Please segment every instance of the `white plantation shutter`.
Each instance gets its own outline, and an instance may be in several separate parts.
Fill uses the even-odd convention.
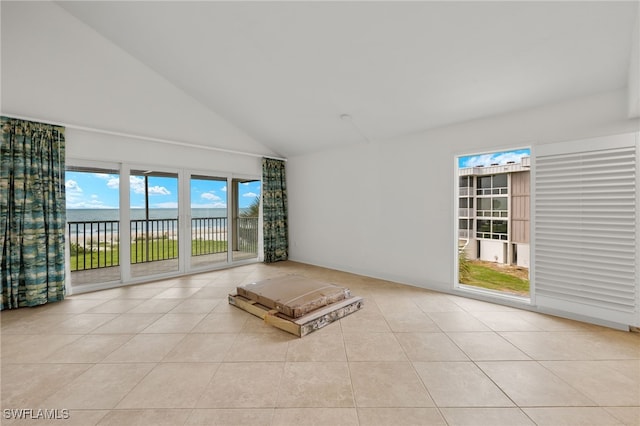
[[[562,311],[624,325],[639,326],[638,301],[638,184],[638,142],[636,133],[589,140],[538,146],[535,153],[535,239],[534,254],[535,300],[539,307]]]

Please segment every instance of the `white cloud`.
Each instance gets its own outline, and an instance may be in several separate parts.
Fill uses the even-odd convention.
[[[119,177],[116,177],[113,176],[109,177],[106,184],[108,188],[113,189],[119,189]]]
[[[492,161],[492,155],[490,154],[486,154],[482,155],[474,156],[468,158],[466,162],[466,167],[484,166],[488,166]]]
[[[88,199],[83,196],[82,189],[77,186],[73,181],[68,181],[64,184],[67,188],[66,197],[66,208],[71,209],[113,209],[118,207],[106,205],[97,194],[92,194]]]
[[[106,205],[97,194],[90,195],[89,198],[85,197],[82,189],[74,179],[70,179],[65,182],[66,194],[66,208],[71,209],[113,209],[118,207]]]
[[[143,177],[134,176],[130,176],[130,189],[136,194],[144,194],[145,192],[145,181]]]
[[[212,192],[206,192],[201,194],[201,198],[211,201],[222,201],[222,198]]]
[[[145,194],[145,181],[144,177],[134,176],[130,176],[130,189],[136,194]],[[148,191],[149,195],[169,195],[172,193],[165,187],[155,185],[157,186],[149,187]]]
[[[70,179],[65,182],[65,186],[66,190],[65,192],[66,204],[67,208],[82,208],[81,205],[84,204],[83,193],[82,189],[75,180]]]
[[[518,151],[511,151],[471,156],[464,158],[464,167],[470,167],[483,166],[487,167],[493,164],[503,165],[511,161],[518,163],[520,162],[522,157],[525,157],[531,154],[527,151],[520,150]]]
[[[258,194],[252,192],[248,192],[244,194],[243,193],[243,197],[251,197],[253,198],[258,197]]]
[[[77,182],[71,179],[70,179],[65,182],[65,187],[67,192],[72,191],[78,193],[82,193],[83,191],[79,186]]]
[[[222,192],[226,192],[227,191],[227,187],[225,185],[221,190]]]
[[[492,163],[506,164],[508,162],[512,161],[518,163],[520,162],[522,157],[530,155],[528,153],[524,153],[519,151],[520,152],[506,152],[498,154],[493,156],[493,160]]]
[[[148,191],[149,195],[170,195],[171,193],[168,189],[162,186],[156,186],[158,185],[151,187],[148,188]]]
[[[67,199],[66,207],[69,209],[116,209],[117,207],[104,204],[104,202],[98,199],[85,200],[81,200],[77,201]]]

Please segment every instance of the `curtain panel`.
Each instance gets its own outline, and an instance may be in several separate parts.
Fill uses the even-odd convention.
[[[287,260],[288,256],[288,224],[287,201],[285,162],[281,160],[263,158],[262,163],[263,185],[263,227],[264,249],[264,263],[273,263],[279,261]]]
[[[39,305],[63,299],[65,294],[65,250],[64,246],[66,213],[64,176],[65,166],[65,146],[64,127],[4,117],[0,117],[2,132],[0,154],[0,272],[2,291],[0,310]]]

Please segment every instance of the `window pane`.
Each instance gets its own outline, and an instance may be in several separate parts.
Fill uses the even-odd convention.
[[[469,185],[469,177],[467,176],[463,176],[459,178],[459,187],[468,187]]]
[[[179,270],[179,244],[178,175],[174,173],[151,170],[131,170],[129,179],[130,183],[130,218],[131,246],[130,260],[132,277],[141,277],[170,272],[175,272]]]
[[[462,208],[467,208],[468,206],[468,198],[459,198],[459,207]]]
[[[491,176],[483,176],[478,178],[478,188],[491,188]]]
[[[67,166],[65,176],[66,198],[67,239],[69,247],[70,282],[75,290],[86,284],[93,284],[121,280],[120,247],[119,170],[111,169]]]
[[[501,233],[506,234],[507,232],[507,221],[497,220],[498,221],[493,221],[493,228],[492,232],[497,233]]]
[[[234,228],[232,245],[233,253],[233,261],[238,260],[256,258],[258,255],[258,227],[261,186],[260,180],[253,180],[233,179],[234,203],[234,208],[231,215],[234,217]]]
[[[493,176],[493,187],[496,188],[507,187],[507,174],[499,174]]]
[[[459,219],[459,229],[468,229],[468,220],[466,219]]]
[[[192,175],[190,180],[191,242],[190,268],[197,268],[218,263],[224,263],[228,261],[228,252],[227,191],[227,180],[223,177]]]
[[[478,210],[491,210],[491,198],[478,198]]]
[[[496,198],[493,198],[493,210],[507,210],[507,198],[505,197],[500,197]]]
[[[477,231],[480,232],[491,232],[491,221],[489,220],[479,220],[481,219],[477,220]]]

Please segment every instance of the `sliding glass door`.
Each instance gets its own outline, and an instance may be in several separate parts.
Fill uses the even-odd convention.
[[[240,178],[165,168],[123,164],[102,164],[90,162],[91,166],[69,165],[66,172],[67,216],[67,235],[71,282],[76,291],[102,288],[105,284],[138,282],[155,277],[169,276],[221,267],[235,263],[257,260],[259,253],[259,220],[261,184],[257,178]]]
[[[65,176],[67,228],[66,239],[68,243],[70,280],[73,285],[78,287],[121,280],[120,243],[119,172],[114,164],[112,168],[107,167],[67,166]]]
[[[235,261],[258,258],[258,233],[261,184],[260,180],[250,179],[238,179],[236,178],[232,180],[232,187],[231,198],[233,227],[232,244],[232,259]]]
[[[189,265],[191,269],[199,269],[228,262],[227,192],[227,178],[202,175],[190,175],[190,221],[189,225],[190,257]]]
[[[154,170],[131,170],[129,178],[130,208],[130,247],[131,276],[137,278],[146,276],[179,271],[179,231],[178,174]]]

